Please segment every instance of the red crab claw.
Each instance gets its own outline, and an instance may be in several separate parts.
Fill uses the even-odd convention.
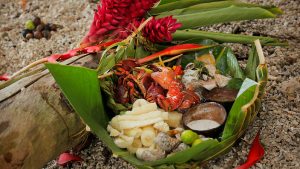
[[[184,94],[182,93],[183,87],[184,86],[180,83],[176,81],[172,81],[169,85],[169,89],[167,93],[167,100],[168,98],[171,104],[172,109],[170,110],[174,110],[178,108],[182,103],[184,98]]]
[[[200,99],[198,95],[194,92],[189,90],[185,91],[183,91],[184,96],[183,101],[179,107],[178,108],[179,111],[183,112],[187,110],[189,108],[196,104],[200,103]]]
[[[183,69],[182,71],[182,66],[180,65],[176,66],[174,66],[173,69],[176,76],[180,76],[184,74]]]
[[[166,67],[160,67],[161,71],[159,72],[153,72],[151,75],[152,78],[161,86],[165,89],[169,89],[170,85],[171,82],[175,80],[175,75],[174,71]]]
[[[169,89],[166,97],[160,95],[157,97],[157,101],[160,107],[167,111],[172,111],[178,108],[182,103],[184,98],[184,94],[182,92],[182,86],[179,82],[175,81],[171,81],[169,85]]]
[[[165,94],[165,93],[164,89],[161,86],[156,83],[152,82],[150,86],[147,91],[145,99],[150,102],[155,102],[157,101],[157,97],[161,95],[162,96],[166,95]]]
[[[135,84],[133,82],[129,81],[127,81],[127,85],[129,89],[129,96],[131,103],[133,103],[139,95],[140,94],[136,91],[135,86]]]
[[[136,67],[141,66],[135,62],[137,61],[133,59],[125,59],[127,60],[122,60],[122,61],[115,65],[114,70],[115,70],[115,74],[120,76],[123,75],[127,75]]]
[[[119,103],[124,104],[129,102],[128,91],[128,89],[126,85],[124,84],[123,83],[123,78],[119,78],[118,80],[118,84],[117,87],[114,88],[115,96],[116,101]]]
[[[170,100],[168,100],[165,96],[161,95],[159,95],[158,94],[157,99],[156,101],[159,106],[160,107],[166,111],[172,111],[172,109],[171,105]]]

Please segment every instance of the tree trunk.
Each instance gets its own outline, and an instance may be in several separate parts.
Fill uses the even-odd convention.
[[[79,117],[75,113],[62,94],[51,75],[45,69],[45,71],[23,79],[1,90],[0,91],[0,169],[9,169],[20,168],[29,169],[42,168],[45,163],[55,158],[61,153],[80,143],[83,140],[86,133],[85,126]],[[90,56],[79,56],[65,61],[65,64],[76,64],[83,65],[93,63],[94,59]]]

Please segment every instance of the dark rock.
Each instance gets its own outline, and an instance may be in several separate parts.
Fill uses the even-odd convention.
[[[28,40],[34,37],[33,33],[29,32],[31,33],[27,33],[25,38]]]
[[[45,26],[42,24],[41,24],[36,27],[36,31],[41,31],[39,32],[43,31],[43,30]]]
[[[40,18],[41,17],[38,17],[36,16],[33,21],[33,23],[37,26],[41,24],[42,22]]]
[[[43,32],[42,30],[43,37],[47,38],[45,39],[50,39],[51,35],[50,31],[46,30],[44,30]]]
[[[39,39],[41,39],[43,36],[42,32],[38,31],[35,31],[34,34],[34,38]]]

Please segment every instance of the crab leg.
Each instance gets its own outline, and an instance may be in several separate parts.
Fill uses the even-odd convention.
[[[173,55],[177,55],[186,52],[199,50],[210,47],[211,46],[205,46],[197,44],[180,44],[175,46],[169,47],[161,51],[148,56],[144,58],[139,59],[138,58],[137,63],[142,64],[153,60],[158,58],[162,56]]]

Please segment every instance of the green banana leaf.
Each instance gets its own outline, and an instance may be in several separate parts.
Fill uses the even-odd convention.
[[[160,0],[158,6],[170,3],[177,1],[179,0]]]
[[[174,0],[174,2],[169,1],[171,0],[166,0],[164,3],[164,0],[162,0],[162,1],[157,7],[153,8],[150,12],[151,15],[156,14],[168,11],[172,11],[171,10],[184,8],[198,4],[203,3],[213,2],[218,1],[224,1],[222,0]]]
[[[228,83],[226,86],[226,88],[231,89],[239,90],[241,88],[243,81],[243,79],[237,78],[232,78]]]
[[[196,30],[186,29],[188,30],[177,30],[172,36],[174,41],[184,41],[194,39],[209,39],[222,43],[235,43],[248,44],[252,44],[254,40],[259,39],[262,45],[271,46],[285,46],[288,44],[285,42],[281,42],[277,39],[268,37],[254,36],[235,34],[223,33],[215,32],[211,32]]]
[[[265,9],[257,7],[250,7],[252,8],[244,7],[231,6],[225,8],[214,10],[203,12],[199,12],[191,14],[181,15],[174,15],[173,17],[178,20],[178,22],[182,23],[182,27],[180,27],[180,29],[184,29],[193,28],[215,24],[234,21],[249,20],[257,19],[270,18],[274,18],[277,16],[276,15],[269,11]]]
[[[247,63],[245,70],[245,73],[247,77],[253,80],[256,80],[256,71],[252,71],[256,69],[259,64],[259,60],[256,50],[255,46],[253,45],[252,49],[249,51],[249,55]]]
[[[242,85],[242,86],[237,96],[237,98],[232,107],[229,113],[229,115],[226,121],[225,127],[222,136],[222,140],[225,140],[229,138],[240,131],[244,123],[247,113],[242,110],[242,107],[250,102],[254,96],[258,85],[258,83],[250,79],[246,78]]]
[[[222,48],[218,54],[214,53],[215,54],[216,62],[216,66],[217,70],[221,72],[221,74],[225,75],[229,75],[233,78],[235,78],[244,79],[245,77],[243,70],[240,67],[235,55],[233,53],[231,49],[227,47]]]
[[[224,8],[229,7],[233,5],[239,7],[259,7],[267,10],[275,14],[282,14],[283,12],[278,8],[274,6],[261,6],[261,5],[245,3],[237,1],[218,1],[216,2],[204,3],[191,6],[186,8],[180,9],[176,9],[171,11],[163,12],[158,14],[157,17],[163,17],[171,15],[180,15],[191,14],[195,13],[209,11]]]
[[[46,66],[60,87],[62,91],[81,118],[82,117],[87,124],[94,122],[103,126],[107,125],[108,119],[103,107],[102,100],[99,83],[97,77],[97,72],[83,67],[78,67],[61,65],[57,64],[46,64]]]

